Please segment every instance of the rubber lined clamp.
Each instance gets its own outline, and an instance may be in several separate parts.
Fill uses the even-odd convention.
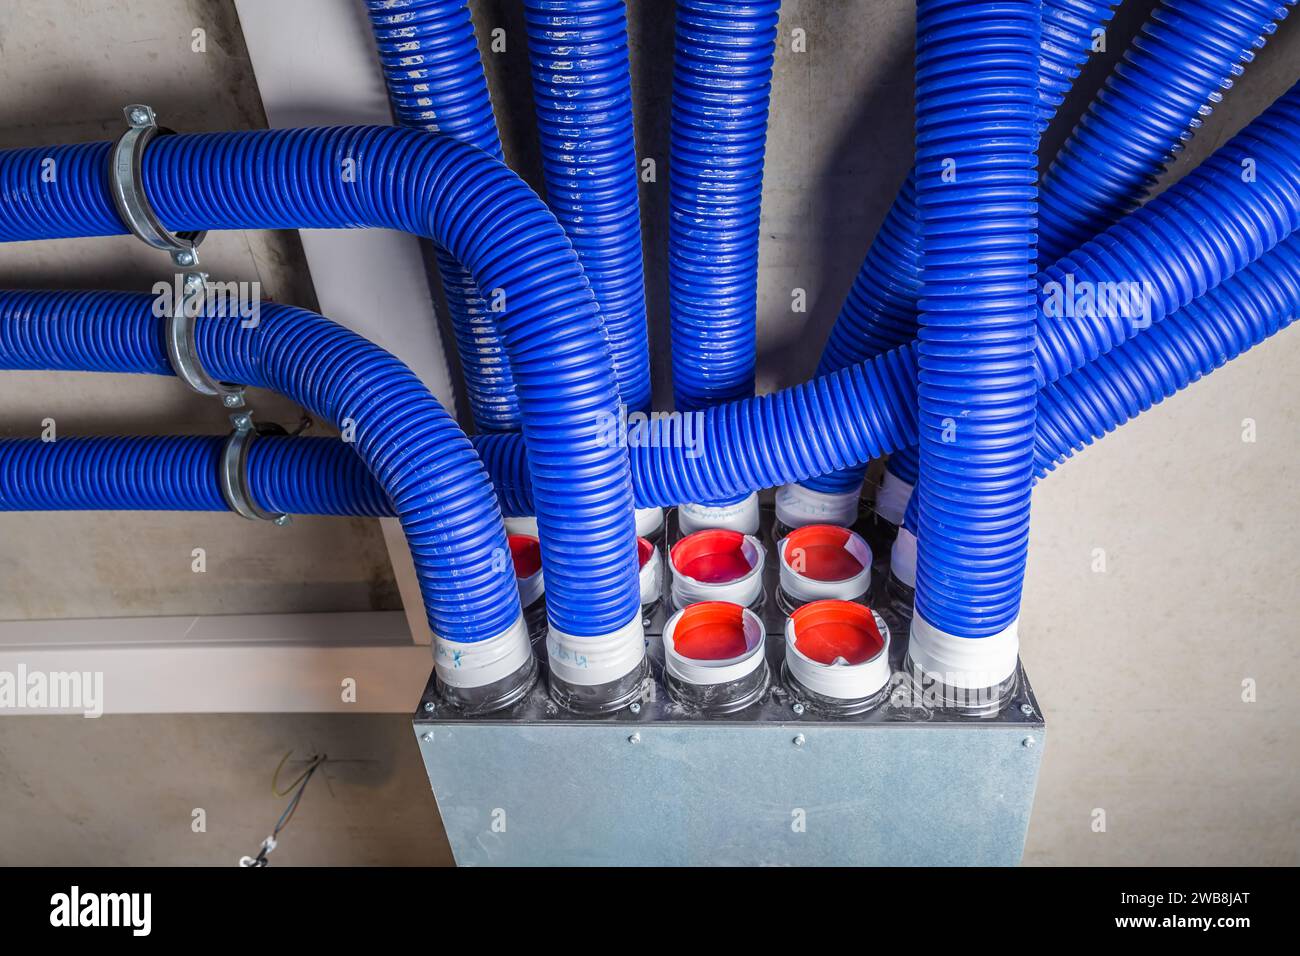
[[[285,434],[284,429],[277,425],[254,425],[250,411],[230,416],[234,429],[223,444],[220,466],[220,485],[223,498],[230,509],[246,519],[269,521],[281,527],[291,523],[291,515],[271,512],[264,509],[255,501],[248,486],[248,472],[247,461],[250,447],[259,434]]]
[[[207,274],[200,272],[186,272],[183,278],[183,286],[167,317],[165,340],[169,361],[175,374],[194,391],[205,396],[219,396],[226,408],[242,408],[245,403],[243,385],[220,382],[207,373],[198,359],[194,319],[203,311],[206,295]]]
[[[122,110],[129,127],[116,142],[110,156],[110,183],[114,204],[120,217],[131,232],[149,246],[168,252],[176,265],[186,269],[198,264],[198,247],[206,235],[206,231],[172,233],[162,224],[145,195],[142,179],[142,159],[145,148],[156,135],[169,135],[174,131],[158,126],[153,108],[143,104],[131,104]]]

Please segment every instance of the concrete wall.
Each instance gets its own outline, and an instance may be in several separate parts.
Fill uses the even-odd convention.
[[[1299,705],[1288,684],[1297,670],[1298,466],[1300,338],[1286,333],[1078,457],[1037,490],[1022,653],[1050,723],[1042,780],[1026,855],[1028,863],[1300,863]],[[313,783],[276,862],[432,862],[447,859],[410,731],[401,718],[242,716],[0,719],[0,862],[229,862],[254,849],[283,805],[265,786],[283,752],[325,752],[341,761],[330,780]],[[870,238],[910,164],[912,12],[906,0],[786,0],[765,182],[760,308],[760,386],[767,390],[806,379]],[[1,145],[102,137],[116,127],[116,107],[133,98],[150,99],[181,129],[257,126],[262,118],[228,4],[141,2],[124,5],[60,0],[0,15],[0,79],[9,95],[0,113]],[[51,528],[51,541],[126,541],[157,584],[143,600],[160,609],[256,599],[234,581],[217,598],[157,569],[200,528],[264,557],[276,579],[300,584],[316,607],[383,603],[362,581],[384,592],[383,550],[367,523],[321,523],[310,541],[255,541],[247,527],[217,515],[209,524],[100,516],[0,516],[4,616],[44,616],[74,604],[96,614],[130,606],[119,568],[85,561],[82,548],[30,543]],[[216,430],[220,419],[173,384],[6,375],[0,376],[0,431],[27,434],[48,406],[85,431]],[[156,272],[156,258],[126,239],[0,248],[4,284],[139,287]],[[1293,83],[1300,72],[1300,22],[1285,24],[1166,177],[1174,181]],[[531,182],[539,181],[520,15],[513,0],[475,2],[479,29],[506,28],[507,52],[489,60],[509,156]],[[631,4],[641,152],[666,168],[672,34],[668,3]],[[213,267],[234,278],[261,277],[279,298],[310,305],[292,236],[231,234],[210,239]],[[664,271],[667,189],[664,176],[643,188],[656,382],[661,403],[669,399]],[[1151,5],[1129,0],[1047,140],[1044,155],[1058,145]],[[203,24],[220,42],[204,59],[188,52],[189,30]],[[808,31],[808,53],[792,53],[787,42],[795,26]],[[193,807],[208,808],[208,834],[190,832]],[[809,313],[791,314],[790,293],[807,289]],[[1256,441],[1242,441],[1244,419],[1255,421]],[[1257,700],[1243,702],[1243,681],[1255,682]],[[329,567],[311,564],[328,549]]]

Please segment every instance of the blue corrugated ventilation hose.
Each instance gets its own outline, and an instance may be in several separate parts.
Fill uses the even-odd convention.
[[[677,407],[703,410],[702,447],[609,441],[630,369],[617,357],[620,318],[588,275],[615,261],[613,230],[563,223],[489,152],[450,138],[492,118],[463,3],[374,3],[381,17],[400,5],[415,16],[379,35],[398,118],[444,131],[351,128],[158,137],[143,155],[144,190],[170,230],[389,227],[431,238],[477,287],[502,292],[504,308],[486,316],[508,359],[522,432],[466,438],[409,371],[384,351],[316,315],[266,302],[256,333],[216,313],[197,320],[199,358],[215,377],[284,392],[326,421],[349,424],[356,441],[259,438],[249,455],[252,491],[265,508],[310,513],[398,514],[409,538],[431,626],[441,637],[465,643],[498,634],[520,616],[496,497],[510,513],[537,513],[552,628],[577,636],[609,635],[640,619],[632,506],[734,500],[759,488],[817,479],[921,442],[919,616],[942,635],[993,636],[1015,619],[1030,478],[1297,319],[1300,298],[1300,87],[1294,87],[1247,128],[1162,196],[1133,211],[1169,156],[1287,10],[1276,4],[1165,0],[1044,184],[1043,269],[1032,277],[1033,147],[1111,4],[1047,0],[1040,39],[1036,4],[922,0],[919,23],[918,167],[873,247],[876,286],[850,295],[827,350],[821,378],[771,395],[752,397],[758,203],[777,4],[680,0],[673,111],[671,293]],[[212,465],[220,438],[0,442],[0,505],[7,507],[219,507]],[[0,368],[170,373],[152,296],[101,292],[0,292]],[[0,241],[122,234],[107,188],[108,143],[0,151]],[[609,89],[579,122],[634,166],[614,192],[549,169],[550,201],[560,214],[635,209],[635,158],[624,113],[625,30],[615,4],[528,0],[531,16],[579,10],[592,30],[590,90]],[[1139,286],[1139,313],[1081,307],[1058,315],[1062,289]],[[552,157],[579,155],[556,100],[538,100]],[[543,79],[562,77],[552,20],[534,53]],[[1087,147],[1099,137],[1112,144],[1122,115],[1127,139],[1112,151]],[[423,95],[435,75],[446,80],[438,103]],[[955,182],[934,177],[951,159]]]
[[[1266,252],[1275,260],[1295,253],[1290,245],[1268,253],[1300,226],[1300,157],[1291,144],[1300,141],[1300,88],[1298,84],[1182,181],[1038,277],[1040,303],[1035,354],[1038,386],[1057,381],[1129,339],[1150,334],[1137,326],[1158,323],[1226,280],[1238,288],[1248,280],[1235,274]],[[866,361],[781,392],[711,408],[705,414],[702,454],[683,447],[631,447],[630,454],[638,507],[723,497],[797,481],[870,460],[915,442],[916,346],[910,343]],[[1051,290],[1066,287],[1069,275],[1079,289],[1126,281],[1145,292],[1146,317],[1135,323],[1113,314],[1077,312],[1059,317],[1043,313]],[[509,514],[530,514],[529,470],[522,445],[514,435],[475,439]],[[1244,183],[1241,160],[1253,157],[1269,174]]]
[[[1135,207],[1184,140],[1188,138],[1230,84],[1292,6],[1254,0],[1228,5],[1205,0],[1164,0],[1144,29],[1052,166],[1039,198],[1039,266],[1048,266]],[[914,339],[919,291],[919,234],[914,211],[914,188],[910,177],[877,235],[829,337],[819,369],[823,373],[870,357]],[[1108,23],[1114,4],[1045,0],[1043,7],[1043,47],[1040,59],[1040,128],[1046,127],[1091,47],[1092,31]],[[889,458],[889,472],[910,485],[917,483],[918,449],[904,449]],[[809,481],[808,487],[822,491],[848,491],[860,485],[861,469]]]
[[[462,431],[409,369],[383,350],[354,333],[311,312],[263,302],[256,328],[247,328],[237,317],[205,316],[196,319],[196,340],[202,365],[220,380],[271,389],[290,397],[318,417],[354,434],[350,447],[384,489],[407,535],[432,632],[448,640],[475,641],[503,633],[520,615],[515,579],[500,559],[509,550],[495,497],[482,465]],[[134,292],[0,292],[0,367],[171,374],[154,296]],[[341,501],[355,494],[356,482],[353,472],[340,472],[330,480]],[[261,437],[249,448],[252,462],[278,443]],[[96,444],[86,454],[107,453]],[[304,495],[327,500],[323,491]],[[140,458],[128,466],[145,467]]]
[[[57,510],[228,511],[218,479],[224,437],[188,436],[184,437],[65,437],[51,443],[37,439],[0,439],[0,511]],[[388,498],[356,453],[341,440],[329,438],[296,438],[268,435],[259,438],[248,447],[248,487],[254,502],[272,513],[383,517],[395,514]]]
[[[916,196],[922,240],[919,332],[917,341],[919,438],[921,470],[916,615],[943,634],[981,639],[1005,631],[1016,623],[1027,552],[1036,399],[1034,262],[1036,209],[1037,63],[1040,35],[1039,0],[975,3],[970,0],[919,0],[917,25]]]
[[[639,177],[635,147],[626,16],[623,0],[524,0],[538,132],[540,137],[547,202],[574,246],[596,298],[610,342],[621,399],[632,411],[648,411],[652,402],[638,192]]]
[[[756,319],[761,195],[779,0],[681,0],[677,3],[670,143],[670,215],[668,269],[674,400],[677,411],[693,412],[715,404],[748,397],[754,393],[757,339]],[[737,498],[703,500],[703,504],[731,504]]]
[[[470,144],[501,160],[502,149],[467,0],[365,0],[394,117],[401,126],[447,135]],[[463,373],[467,397],[474,422],[481,431],[512,431],[520,428],[520,414],[510,366],[487,301],[468,272],[446,250],[437,249],[436,258]]]
[[[607,634],[639,618],[640,604],[630,476],[626,451],[608,440],[610,421],[618,419],[619,401],[609,348],[596,304],[574,251],[552,214],[518,177],[482,151],[448,138],[405,129],[362,127],[166,136],[156,139],[144,154],[142,182],[162,222],[173,230],[370,227],[393,228],[434,239],[456,256],[484,287],[505,289],[509,307],[498,315],[498,328],[511,359],[530,457],[551,624],[564,633],[578,636]],[[0,158],[0,237],[118,234],[124,231],[110,202],[106,174],[109,143],[5,152]],[[427,585],[456,590],[458,558],[442,553],[447,573],[430,577]],[[59,164],[58,182],[41,184],[39,169],[49,157]],[[291,359],[304,375],[313,375],[313,356],[302,350]],[[241,379],[209,361],[209,369],[233,382]]]
[[[1294,234],[1243,271],[1150,329],[1039,392],[1034,469],[1039,479],[1077,452],[1300,319],[1300,234]],[[222,437],[140,437],[44,440],[0,439],[0,510],[226,510],[216,479]],[[394,514],[386,495],[348,445],[335,439],[268,436],[254,443],[249,454],[250,488],[256,501],[269,511],[305,514],[385,516]],[[510,436],[482,435],[472,440],[496,485],[504,514],[531,514],[531,490],[522,443]]]
[[[1243,271],[1150,329],[1039,392],[1034,469],[1040,478],[1078,451],[1300,319],[1300,234],[1293,234]],[[0,510],[226,510],[216,480],[216,463],[223,438],[146,438],[64,439],[51,443],[33,439],[0,440]],[[348,445],[335,439],[267,436],[253,444],[250,454],[250,485],[256,501],[268,510],[288,513],[381,516],[393,514],[386,495]],[[522,443],[510,435],[481,435],[472,440],[493,480],[506,515],[532,514],[531,487]],[[8,308],[0,314],[0,341],[16,339],[3,331],[18,320]],[[16,360],[20,347],[0,350],[4,368],[20,367]],[[101,361],[97,370],[121,370]]]

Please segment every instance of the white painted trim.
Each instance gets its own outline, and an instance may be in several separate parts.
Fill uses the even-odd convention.
[[[103,674],[104,714],[374,713],[405,714],[413,711],[433,668],[433,657],[425,647],[413,643],[401,611],[359,611],[335,614],[237,614],[155,618],[87,618],[63,620],[5,620],[0,623],[0,671],[16,675],[20,666],[47,674],[75,671]],[[356,702],[343,701],[343,679],[355,680]],[[0,720],[11,714],[52,714],[60,711],[0,709]]]
[[[404,617],[400,612],[345,613],[13,621],[0,622],[0,671],[15,674],[21,664],[30,673],[102,672],[105,714],[335,712],[360,713],[411,713],[433,668],[429,648],[411,644]],[[343,701],[344,679],[355,681],[356,703]],[[25,713],[48,714],[52,711],[0,710],[0,716]]]
[[[267,645],[291,643],[310,643],[320,646],[376,646],[397,645],[409,642],[402,611],[377,611],[373,612],[318,612],[314,613],[132,617],[19,620],[0,620],[0,652],[47,648],[52,646],[107,648],[175,644],[184,646],[241,644],[246,645]]]

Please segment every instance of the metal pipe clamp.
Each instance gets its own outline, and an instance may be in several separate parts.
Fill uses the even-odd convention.
[[[154,211],[145,194],[142,181],[142,159],[145,147],[158,134],[168,135],[174,131],[158,126],[152,107],[142,104],[132,104],[123,109],[129,127],[116,142],[110,156],[110,183],[114,204],[120,217],[133,234],[151,247],[168,252],[176,265],[187,269],[199,263],[197,249],[207,231],[173,233],[164,226]]]
[[[172,306],[167,317],[165,340],[169,361],[177,376],[194,391],[205,396],[219,396],[226,408],[240,408],[245,404],[243,385],[220,382],[208,374],[198,358],[195,330],[195,319],[203,311],[206,295],[207,273],[189,272],[184,275],[183,286],[179,295],[173,295]]]
[[[267,511],[255,501],[248,486],[248,456],[250,447],[259,434],[258,427],[254,425],[251,413],[243,412],[230,417],[234,428],[223,446],[220,465],[220,485],[223,498],[230,509],[247,519],[269,521],[279,526],[285,526],[291,523],[291,515]]]

